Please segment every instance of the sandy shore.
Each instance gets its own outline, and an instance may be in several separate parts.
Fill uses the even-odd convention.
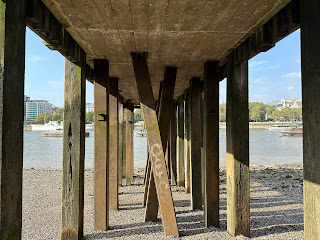
[[[261,167],[251,167],[251,238],[256,239],[303,239],[302,166],[275,166]],[[110,216],[110,230],[106,232],[94,232],[93,227],[93,170],[85,170],[85,201],[84,224],[85,239],[106,239],[110,238],[117,239],[165,239],[160,216],[157,223],[144,223],[144,209],[141,205],[143,193],[143,170],[135,169],[134,185],[119,188],[119,200],[120,206],[119,211],[111,211]],[[42,170],[24,169],[23,199],[23,220],[22,239],[60,239],[60,230],[61,170]],[[220,170],[220,228],[204,228],[203,219],[203,210],[191,211],[189,207],[190,201],[190,196],[184,193],[184,189],[180,187],[172,187],[173,195],[181,239],[247,239],[243,237],[232,238],[226,231],[226,184],[225,169]]]

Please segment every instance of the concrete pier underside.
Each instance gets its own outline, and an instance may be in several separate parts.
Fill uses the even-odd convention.
[[[124,98],[132,100],[135,105],[139,103],[138,96],[130,52],[148,52],[148,62],[154,95],[157,100],[160,83],[163,79],[165,66],[174,66],[178,67],[176,86],[174,96],[179,97],[188,86],[190,77],[203,77],[203,63],[211,59],[218,60],[224,63],[227,55],[236,47],[284,7],[291,0],[196,0],[181,0],[177,1],[161,0],[111,0],[107,1],[97,0],[42,0],[48,8],[87,54],[87,63],[93,68],[93,59],[108,59],[110,63],[110,76],[119,77],[119,92]]]

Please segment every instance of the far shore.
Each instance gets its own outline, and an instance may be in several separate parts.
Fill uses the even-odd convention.
[[[276,125],[291,125],[302,124],[302,122],[249,122],[249,128],[252,129],[264,129],[271,126]],[[221,127],[221,129],[226,129],[226,122],[220,122],[219,124]]]

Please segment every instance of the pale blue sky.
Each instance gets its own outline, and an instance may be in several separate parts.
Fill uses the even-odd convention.
[[[300,51],[300,31],[297,31],[292,34],[278,43],[274,48],[265,53],[261,53],[249,61],[249,102],[255,101],[267,103],[282,98],[301,98],[301,74]],[[62,106],[63,102],[64,64],[64,58],[59,52],[49,50],[42,42],[40,38],[27,28],[26,41],[26,59],[25,82],[25,94],[34,99],[42,99],[47,100],[56,106]],[[93,87],[91,83],[87,82],[87,102],[93,102]],[[226,93],[226,79],[220,83],[221,98],[225,103]]]

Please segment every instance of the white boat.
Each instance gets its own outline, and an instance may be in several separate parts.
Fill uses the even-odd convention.
[[[272,131],[283,131],[295,128],[298,126],[296,125],[275,125],[271,126],[265,128]]]

